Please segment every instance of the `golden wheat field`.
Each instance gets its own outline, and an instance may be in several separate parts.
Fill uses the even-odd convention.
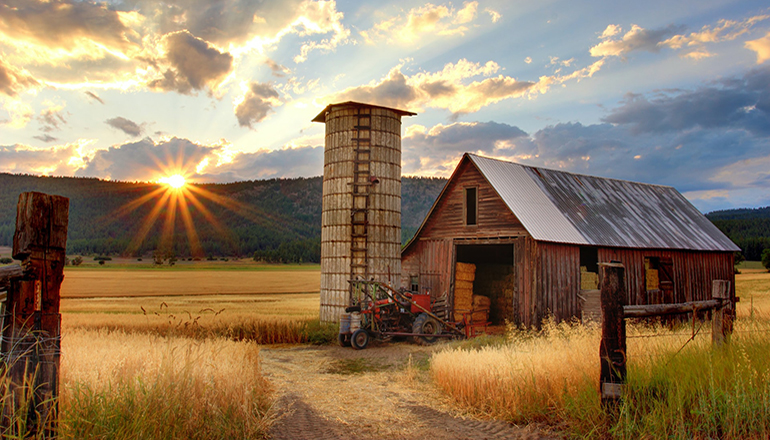
[[[156,269],[76,269],[66,270],[61,292],[62,298],[123,297],[218,295],[282,293],[301,293],[318,292],[320,288],[320,271],[315,265],[312,269],[274,270],[182,270],[162,268]]]

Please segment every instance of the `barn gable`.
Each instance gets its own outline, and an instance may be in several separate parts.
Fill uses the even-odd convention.
[[[494,213],[501,220],[509,215],[516,220],[512,226],[521,227],[537,241],[588,246],[730,252],[741,250],[733,243],[675,189],[671,187],[589,176],[526,166],[466,153],[413,239],[403,250],[407,251],[417,237],[441,224],[448,232],[473,233],[466,228],[456,228],[463,215],[456,210],[463,209],[462,200],[454,190],[458,185],[458,177],[475,172],[495,191],[494,203],[501,202],[506,214]],[[497,207],[491,206],[479,206],[478,215],[491,214]],[[454,223],[445,223],[448,214]]]

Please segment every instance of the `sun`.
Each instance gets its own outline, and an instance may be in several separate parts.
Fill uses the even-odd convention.
[[[183,188],[186,184],[186,179],[182,175],[176,174],[174,175],[165,177],[158,179],[158,183],[164,183],[175,189],[179,189]]]

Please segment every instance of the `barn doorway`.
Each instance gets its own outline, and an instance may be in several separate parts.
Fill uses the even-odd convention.
[[[464,245],[459,244],[456,247],[456,262],[475,265],[475,276],[472,288],[473,294],[488,297],[490,301],[489,312],[489,321],[494,325],[504,325],[506,321],[514,322],[513,300],[515,279],[514,262],[514,244],[504,244]]]

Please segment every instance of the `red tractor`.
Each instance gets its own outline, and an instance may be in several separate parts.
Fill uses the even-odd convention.
[[[364,349],[372,338],[383,340],[398,337],[408,337],[421,344],[431,344],[444,337],[454,338],[465,336],[465,332],[457,325],[444,319],[448,315],[445,303],[431,304],[430,294],[421,294],[404,290],[396,290],[384,283],[369,281],[351,281],[352,292],[351,299],[351,306],[346,308],[346,313],[341,318],[338,340],[341,346],[351,346],[356,349]]]

